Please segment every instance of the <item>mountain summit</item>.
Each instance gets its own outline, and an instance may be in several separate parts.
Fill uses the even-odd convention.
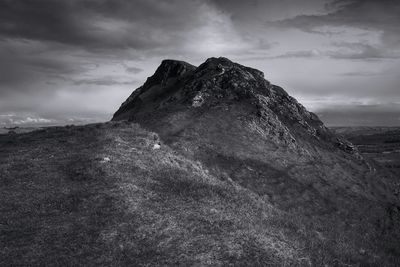
[[[138,121],[148,120],[155,117],[158,122],[160,117],[165,117],[169,112],[176,113],[185,110],[190,113],[197,113],[211,109],[229,110],[237,107],[242,111],[248,121],[259,131],[270,138],[290,146],[295,146],[297,136],[314,140],[323,140],[325,145],[336,145],[346,149],[351,152],[353,148],[350,144],[333,135],[323,124],[315,114],[308,111],[284,90],[280,87],[272,84],[264,78],[264,74],[258,70],[235,63],[226,58],[219,58],[209,58],[197,68],[187,62],[172,60],[164,60],[158,68],[153,76],[147,79],[144,85],[134,91],[113,116],[113,120],[119,120],[126,119]]]
[[[389,175],[361,157],[351,143],[336,135],[326,128],[315,114],[308,111],[282,88],[269,82],[261,71],[235,63],[226,58],[208,58],[204,63],[197,67],[182,61],[164,60],[153,76],[147,79],[143,86],[134,91],[113,116],[113,121],[124,120],[133,121],[158,134],[163,142],[186,157],[202,164],[213,176],[246,189],[277,208],[302,221],[321,235],[321,240],[333,242],[329,247],[338,254],[347,253],[338,238],[349,239],[351,250],[356,251],[366,245],[371,252],[382,232],[390,239],[397,236],[386,231],[399,222],[399,201],[394,191],[398,183]],[[369,232],[368,242],[364,237],[365,231]],[[382,241],[379,246],[387,246],[388,241]]]

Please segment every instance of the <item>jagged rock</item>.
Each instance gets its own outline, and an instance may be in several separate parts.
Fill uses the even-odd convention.
[[[140,87],[133,92],[121,106],[118,111],[114,115],[113,120],[118,119],[124,118],[128,118],[127,114],[131,114],[133,111],[137,110],[141,107],[148,105],[155,101],[158,97],[162,97],[162,95],[168,93],[168,89],[175,85],[180,79],[195,70],[195,67],[187,63],[182,61],[170,60],[164,60],[158,68],[153,76],[149,77],[143,86]]]
[[[348,152],[351,153],[355,153],[357,152],[357,148],[350,142],[342,138],[337,138],[336,145],[343,150]]]
[[[272,84],[264,78],[264,74],[258,70],[243,66],[221,57],[208,59],[197,68],[183,61],[164,60],[153,76],[147,79],[144,85],[135,90],[121,106],[113,116],[113,120],[129,119],[139,121],[152,116],[153,112],[163,110],[182,108],[193,109],[202,108],[204,109],[223,106],[233,106],[238,103],[247,104],[253,116],[247,118],[253,130],[257,128],[259,132],[270,135],[272,139],[291,146],[295,146],[296,135],[316,139],[321,139],[346,151],[353,152],[348,146],[337,145],[336,136],[327,129],[315,114],[308,111],[282,88]]]

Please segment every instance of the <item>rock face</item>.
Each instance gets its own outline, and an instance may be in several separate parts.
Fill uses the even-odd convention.
[[[308,111],[282,88],[267,81],[262,72],[233,62],[225,58],[210,58],[197,67],[181,61],[165,60],[153,75],[125,101],[114,115],[113,120],[128,120],[136,122],[157,133],[165,144],[194,161],[201,163],[213,175],[250,191],[265,201],[298,219],[309,223],[322,239],[333,241],[329,248],[339,255],[347,249],[358,251],[361,246],[368,251],[376,249],[375,245],[382,248],[388,245],[386,240],[378,246],[375,240],[382,232],[390,239],[397,235],[383,229],[393,228],[399,221],[399,213],[388,212],[399,208],[399,200],[393,193],[397,181],[384,172],[376,173],[369,163],[362,159],[350,143],[329,131],[314,113]],[[363,257],[371,257],[365,264],[374,262],[373,255],[367,253]],[[347,242],[345,247],[339,239]],[[364,233],[369,231],[368,238]]]
[[[280,87],[272,84],[264,78],[264,74],[261,71],[240,65],[225,58],[210,58],[197,68],[183,61],[164,60],[156,71],[154,75],[147,80],[144,85],[134,91],[113,116],[113,120],[127,119],[140,121],[140,118],[147,118],[163,110],[178,109],[204,110],[209,109],[234,107],[236,105],[247,105],[247,109],[251,114],[254,128],[267,135],[271,138],[291,146],[295,145],[297,135],[317,140],[321,140],[338,146],[349,152],[354,151],[350,144],[345,146],[346,141],[335,136],[328,130],[314,113],[308,111]]]
[[[114,115],[113,120],[117,120],[129,118],[129,116],[142,109],[149,109],[149,106],[154,107],[152,106],[158,98],[166,95],[173,86],[184,77],[193,72],[197,68],[187,63],[182,61],[168,60],[164,60],[152,77],[148,78],[144,85],[133,92]]]
[[[322,209],[326,208],[311,198],[302,196],[304,190],[320,199],[321,193],[335,195],[338,190],[363,192],[371,197],[375,194],[367,188],[377,189],[376,184],[380,182],[372,178],[361,190],[360,185],[353,184],[355,177],[368,176],[369,166],[358,154],[354,147],[347,141],[330,132],[314,113],[308,111],[282,88],[267,81],[261,71],[240,65],[225,58],[209,58],[197,68],[183,61],[164,60],[152,77],[148,78],[144,85],[133,92],[114,115],[113,120],[129,120],[134,121],[158,133],[165,142],[219,172],[226,173],[247,187],[257,187],[258,183],[249,169],[253,169],[254,165],[261,165],[262,172],[256,176],[268,185],[260,194],[275,198],[278,204],[286,207],[292,205],[294,195],[300,194],[298,201],[307,200],[312,208]],[[286,192],[276,192],[279,183],[287,184]],[[287,181],[288,177],[296,181],[296,185]],[[317,190],[308,190],[302,187],[311,186]],[[336,181],[334,186],[325,186],[332,181]],[[301,187],[301,191],[290,187]],[[286,175],[279,175],[275,172],[281,172]]]

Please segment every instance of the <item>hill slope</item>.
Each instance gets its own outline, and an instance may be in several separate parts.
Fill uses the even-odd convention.
[[[357,232],[362,236],[365,229],[375,229],[376,224],[388,224],[394,227],[398,219],[398,198],[394,194],[398,182],[386,172],[377,173],[372,163],[365,161],[349,142],[340,138],[326,128],[316,115],[308,111],[281,88],[265,80],[262,72],[233,62],[225,58],[211,58],[196,68],[180,61],[164,61],[153,76],[123,104],[114,116],[113,120],[128,119],[139,123],[150,130],[157,132],[166,143],[190,159],[201,162],[217,177],[224,177],[255,193],[278,208],[301,217],[313,217],[314,221],[321,220],[322,227],[335,223],[336,229],[325,230],[328,239],[334,239],[346,230],[346,226],[340,227],[343,222],[360,228],[348,228],[347,238]],[[350,239],[361,241],[356,246],[363,246],[364,239],[360,236]],[[386,214],[396,214],[395,218]],[[381,246],[388,244],[385,240]]]
[[[0,265],[53,265],[118,266],[122,265],[173,266],[177,265],[244,266],[341,266],[350,265],[373,266],[399,266],[399,201],[394,192],[397,183],[388,173],[375,171],[372,163],[363,160],[349,143],[330,132],[314,114],[310,113],[281,88],[270,84],[259,71],[239,65],[223,58],[211,58],[198,67],[179,61],[164,61],[153,76],[140,88],[133,93],[115,114],[113,122],[76,127],[58,127],[17,135],[0,135],[0,218],[1,244]]]
[[[4,266],[17,265],[101,266],[142,265],[160,266],[167,265],[262,265],[267,264],[308,265],[311,260],[300,232],[305,226],[265,201],[257,195],[228,179],[222,180],[214,176],[199,162],[191,161],[162,143],[160,149],[154,149],[154,144],[158,144],[157,135],[144,130],[136,124],[126,123],[107,123],[76,127],[53,128],[20,135],[0,136],[1,217],[1,245],[0,264]]]

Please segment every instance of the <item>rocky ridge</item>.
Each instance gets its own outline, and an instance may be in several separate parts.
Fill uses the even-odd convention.
[[[197,67],[181,61],[164,60],[153,76],[149,78],[144,85],[135,91],[114,115],[113,120],[129,119],[157,133],[166,144],[183,153],[188,157],[202,162],[217,176],[227,177],[269,199],[276,205],[285,209],[295,208],[307,213],[330,213],[341,209],[341,214],[352,214],[355,209],[369,211],[364,205],[359,205],[360,197],[374,202],[387,201],[391,203],[397,202],[390,187],[397,183],[391,178],[377,179],[373,164],[364,160],[351,143],[327,129],[317,115],[309,111],[282,88],[269,82],[261,71],[235,63],[226,58],[208,58],[204,63]],[[379,176],[386,177],[387,173]]]
[[[197,68],[187,63],[169,60],[163,62],[154,75],[148,79],[144,85],[134,92],[115,114],[113,120],[127,120],[135,122],[159,135],[162,143],[203,166],[208,172],[219,180],[247,190],[261,199],[300,221],[309,231],[318,233],[324,245],[339,258],[351,251],[350,262],[362,262],[367,265],[377,260],[375,251],[400,250],[395,241],[400,234],[393,230],[400,221],[400,202],[396,194],[398,183],[395,178],[383,169],[378,170],[374,163],[364,160],[351,143],[327,129],[316,114],[308,111],[284,90],[265,79],[262,72],[233,62],[225,58],[209,58]],[[313,259],[317,266],[327,261]],[[315,253],[315,246],[310,244],[311,253]],[[358,258],[360,247],[364,254]],[[311,242],[315,242],[314,238],[306,237]],[[332,252],[324,252],[324,257]]]
[[[172,60],[164,60],[153,76],[149,77],[145,84],[133,92],[113,116],[113,120],[130,119],[134,117],[140,117],[155,111],[165,109],[171,106],[183,106],[187,108],[213,108],[230,105],[240,102],[251,105],[254,113],[254,125],[257,130],[262,132],[277,140],[293,146],[296,140],[295,132],[332,143],[348,152],[357,153],[354,147],[347,141],[333,134],[325,127],[316,114],[308,111],[282,88],[269,82],[261,71],[240,65],[225,58],[209,58],[197,68],[187,62]]]

